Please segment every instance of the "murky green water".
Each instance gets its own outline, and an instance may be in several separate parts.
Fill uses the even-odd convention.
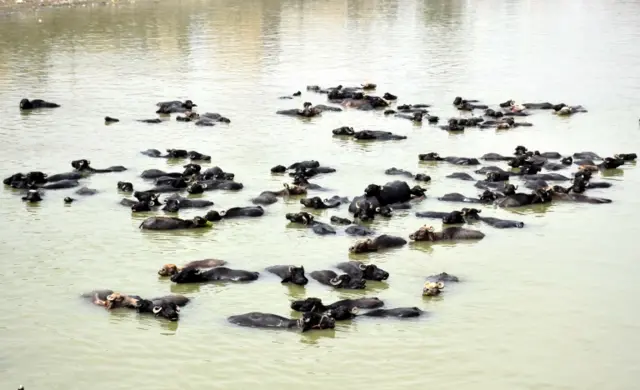
[[[145,148],[190,148],[214,156],[214,164],[232,172],[246,187],[239,193],[211,192],[206,195],[219,209],[245,205],[262,190],[278,190],[286,178],[269,175],[269,167],[312,158],[339,171],[315,180],[331,190],[323,195],[357,196],[368,184],[392,180],[382,172],[391,166],[431,174],[430,199],[412,210],[372,224],[378,232],[406,236],[427,221],[413,217],[415,210],[451,210],[459,205],[438,202],[435,197],[448,192],[477,193],[472,183],[444,178],[448,173],[472,169],[417,164],[417,154],[435,151],[443,155],[479,156],[487,152],[510,153],[516,145],[568,154],[589,149],[604,155],[640,150],[638,114],[640,103],[640,6],[637,2],[419,1],[212,1],[144,2],[131,6],[64,9],[0,17],[0,133],[2,177],[23,170],[68,171],[71,159],[89,158],[96,167],[123,164],[128,172],[93,176],[87,184],[102,193],[65,207],[61,199],[73,191],[49,192],[38,206],[24,205],[10,189],[2,189],[0,290],[4,298],[0,331],[0,386],[9,390],[23,383],[27,389],[272,389],[288,387],[359,389],[423,388],[456,389],[635,389],[640,378],[638,297],[640,293],[636,245],[640,170],[627,165],[609,190],[591,190],[591,195],[612,198],[615,203],[601,206],[558,204],[533,213],[483,209],[487,215],[522,220],[528,225],[520,231],[483,228],[487,238],[474,244],[414,246],[364,257],[392,273],[387,284],[373,283],[365,294],[382,298],[389,306],[419,306],[431,315],[418,321],[359,319],[330,331],[302,334],[237,328],[226,323],[225,317],[254,310],[290,316],[289,300],[315,296],[329,302],[363,293],[336,292],[312,282],[305,288],[286,288],[270,275],[248,285],[175,286],[155,275],[160,265],[217,256],[235,268],[261,271],[268,265],[294,263],[321,270],[348,259],[347,249],[355,240],[343,234],[322,238],[307,230],[288,227],[283,213],[301,210],[297,198],[269,206],[265,218],[220,223],[207,233],[143,233],[136,228],[143,218],[118,205],[117,180],[131,180],[140,190],[149,186],[137,177],[142,170],[180,168],[137,154]],[[303,93],[302,100],[277,100],[309,84],[357,84],[364,81],[378,82],[380,95],[387,91],[400,95],[400,103],[431,103],[434,115],[453,116],[451,101],[457,94],[495,104],[510,98],[584,104],[591,112],[562,120],[543,111],[529,118],[536,126],[504,132],[469,130],[462,136],[369,112],[328,113],[307,123],[273,114],[277,109],[295,107],[305,100],[322,104],[325,96]],[[108,288],[147,296],[181,293],[193,298],[176,324],[126,312],[109,313],[80,301],[77,295],[93,288]],[[134,119],[155,117],[155,101],[189,98],[198,103],[201,112],[214,110],[232,118],[232,125],[203,128],[173,121],[159,125],[137,124]],[[331,129],[341,126],[390,130],[410,137],[404,142],[361,144],[332,138]],[[424,276],[443,271],[458,275],[465,282],[451,287],[441,299],[424,300],[420,294]],[[17,104],[22,97],[50,99],[63,105],[60,109],[21,116]],[[318,214],[321,220],[348,213],[345,208]],[[104,126],[105,114],[122,119],[118,125]]]

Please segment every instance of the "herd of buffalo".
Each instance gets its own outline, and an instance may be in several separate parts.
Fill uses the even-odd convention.
[[[559,202],[606,204],[612,200],[587,195],[590,189],[611,187],[611,182],[593,180],[598,173],[619,169],[624,164],[635,163],[636,153],[620,153],[608,157],[592,152],[561,153],[532,150],[519,144],[511,155],[488,153],[479,157],[441,156],[433,150],[417,156],[420,161],[433,166],[444,163],[460,166],[475,166],[480,179],[463,171],[450,174],[447,178],[473,182],[479,194],[448,193],[436,198],[441,201],[461,204],[461,208],[449,212],[421,211],[415,213],[416,217],[437,220],[448,226],[439,231],[427,225],[418,228],[406,237],[375,233],[367,224],[376,218],[390,218],[397,209],[410,209],[426,198],[426,189],[419,184],[430,182],[431,176],[393,167],[386,170],[385,174],[399,178],[383,185],[370,183],[360,195],[350,198],[338,195],[328,198],[310,194],[322,194],[323,188],[312,181],[315,176],[335,173],[336,169],[312,160],[274,166],[270,174],[289,177],[281,189],[261,192],[250,199],[251,204],[224,210],[212,210],[213,202],[187,196],[217,190],[240,192],[244,184],[235,180],[235,175],[216,166],[204,170],[200,164],[210,163],[212,157],[194,150],[168,149],[164,152],[151,148],[140,153],[151,158],[186,160],[181,172],[167,172],[156,169],[144,170],[140,176],[151,188],[135,191],[133,183],[117,181],[114,190],[130,195],[119,202],[135,213],[159,211],[172,214],[188,208],[209,209],[196,218],[184,219],[173,216],[152,216],[144,220],[138,228],[148,230],[205,229],[222,220],[233,218],[255,218],[263,216],[267,207],[284,197],[300,197],[301,211],[284,215],[288,223],[304,225],[317,235],[336,235],[338,230],[358,238],[347,250],[351,253],[374,252],[405,245],[410,241],[441,241],[480,240],[486,236],[483,232],[463,225],[487,226],[500,229],[525,227],[522,221],[500,219],[484,215],[479,208],[483,204],[502,208],[515,208]],[[394,104],[398,97],[386,92],[382,97],[371,94],[377,87],[373,83],[357,87],[331,87],[307,86],[308,93],[327,95],[327,104],[314,105],[306,101],[301,108],[277,111],[277,114],[305,119],[348,109],[381,111],[385,115],[431,125],[452,132],[462,132],[469,127],[505,129],[533,125],[521,119],[537,112],[565,116],[587,112],[584,107],[544,102],[519,104],[512,100],[491,107],[474,100],[456,97],[452,103],[458,110],[482,114],[451,119],[439,126],[440,118],[430,114],[428,104]],[[229,322],[242,326],[269,328],[289,328],[303,331],[334,328],[336,322],[361,316],[409,318],[422,315],[423,311],[417,307],[382,308],[384,302],[374,296],[326,304],[316,297],[290,303],[291,309],[302,313],[298,320],[267,313],[254,312],[228,317]],[[125,167],[94,168],[88,159],[71,160],[72,171],[54,174],[37,171],[11,174],[3,183],[20,194],[23,201],[31,203],[44,201],[47,191],[73,189],[76,197],[95,195],[99,192],[83,184],[96,174],[126,171]],[[303,265],[277,265],[264,269],[288,283],[304,286],[309,282],[308,277],[332,289],[365,289],[368,281],[382,282],[389,277],[388,273],[375,265],[356,261],[337,263],[334,270],[318,270],[306,274]],[[157,273],[175,283],[250,282],[260,278],[259,272],[228,268],[224,260],[204,259],[181,265],[166,264]],[[190,301],[180,294],[149,299],[110,290],[99,290],[83,294],[84,298],[107,309],[126,308],[175,321],[179,319],[180,308]],[[218,113],[199,114],[193,110],[197,105],[189,100],[156,103],[158,118],[138,120],[148,124],[162,123],[177,113],[176,120],[202,126],[229,124],[231,120]],[[363,141],[401,141],[408,137],[388,132],[340,127],[332,131],[334,137],[345,137]],[[423,288],[423,296],[437,296],[442,292],[446,283],[459,281],[457,277],[443,272],[426,278]],[[303,209],[336,209],[346,204],[349,218],[334,215],[325,223]],[[20,110],[49,109],[61,107],[51,101],[22,99]],[[105,117],[106,125],[120,122],[117,118]],[[303,95],[297,92],[280,99],[290,99]],[[77,199],[67,195],[63,201],[70,204]]]

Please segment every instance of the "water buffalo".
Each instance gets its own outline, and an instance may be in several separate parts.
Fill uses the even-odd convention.
[[[204,218],[200,217],[195,217],[190,220],[184,220],[179,218],[169,217],[149,217],[139,225],[139,229],[152,230],[165,230],[188,229],[211,227],[211,223]]]
[[[275,274],[281,278],[281,283],[290,283],[302,286],[306,285],[309,282],[305,275],[305,271],[303,266],[299,267],[294,265],[277,265],[275,266],[266,267],[266,271]]]
[[[389,273],[373,264],[365,264],[361,262],[357,261],[351,261],[339,263],[336,267],[349,275],[354,279],[363,279],[367,280],[380,281],[387,280],[389,276]]]
[[[418,242],[421,241],[429,241],[433,242],[438,241],[472,240],[478,240],[484,238],[485,234],[479,231],[458,227],[451,227],[445,228],[440,232],[435,232],[433,228],[425,225],[413,233],[409,235],[410,240]]]
[[[399,247],[403,246],[408,243],[406,240],[400,237],[383,234],[373,239],[368,239],[356,242],[353,246],[349,248],[349,253],[359,253],[376,252],[383,249],[390,248]]]
[[[254,272],[242,270],[236,270],[220,266],[204,271],[198,268],[187,268],[171,276],[171,281],[178,284],[191,283],[198,283],[222,281],[242,282],[253,281],[257,280],[259,276],[259,272]]]
[[[158,275],[163,277],[175,275],[185,269],[191,268],[204,269],[212,268],[225,265],[227,262],[223,260],[213,259],[204,259],[190,262],[181,267],[171,263],[163,265],[163,267],[158,271]]]
[[[219,221],[223,219],[227,219],[243,217],[249,217],[253,218],[263,216],[264,214],[264,209],[260,206],[251,206],[247,207],[233,207],[226,210],[218,211],[212,210],[207,213],[205,217],[208,221],[213,221],[211,222]]]
[[[303,332],[315,329],[319,330],[326,329],[333,329],[335,326],[335,320],[326,315],[313,312],[305,312],[300,319],[291,319],[272,314],[256,312],[246,313],[246,314],[230,316],[228,320],[230,323],[241,326],[259,328],[270,328],[293,329],[297,329]]]
[[[328,270],[322,270],[320,271],[314,271],[309,274],[312,278],[322,284],[336,288],[351,289],[363,289],[366,287],[366,283],[364,279],[353,279],[350,275],[346,274],[337,275],[334,271]]]

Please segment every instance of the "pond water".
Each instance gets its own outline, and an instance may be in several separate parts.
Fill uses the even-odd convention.
[[[452,191],[475,196],[474,183],[444,178],[450,173],[474,168],[419,164],[418,153],[478,157],[489,152],[511,154],[516,145],[566,154],[589,150],[608,156],[640,150],[639,110],[640,102],[640,3],[633,1],[400,1],[187,0],[49,10],[0,16],[0,161],[4,177],[24,170],[69,171],[71,159],[88,158],[95,167],[126,165],[126,172],[92,176],[87,185],[101,192],[65,207],[62,200],[74,190],[50,191],[39,205],[28,206],[9,188],[0,191],[1,245],[0,290],[4,297],[0,336],[0,387],[33,389],[186,389],[307,388],[376,389],[432,387],[443,389],[634,389],[640,375],[640,314],[636,313],[640,286],[635,280],[640,270],[634,241],[639,210],[640,171],[632,163],[601,179],[613,182],[613,187],[588,192],[614,201],[607,205],[555,203],[549,207],[510,211],[483,206],[483,214],[523,221],[526,228],[500,230],[478,225],[487,237],[469,244],[414,245],[369,255],[349,257],[347,249],[356,240],[341,233],[326,238],[288,225],[283,214],[300,210],[299,198],[286,199],[267,207],[264,218],[223,222],[204,232],[147,233],[137,227],[150,214],[134,215],[118,204],[117,180],[132,181],[138,190],[151,187],[137,176],[145,169],[179,170],[181,164],[139,155],[142,149],[186,148],[213,155],[213,164],[234,173],[245,189],[236,193],[220,191],[205,194],[220,209],[245,205],[263,190],[279,190],[291,178],[269,174],[269,167],[312,158],[339,171],[314,180],[330,190],[317,195],[357,196],[369,184],[391,181],[383,170],[395,167],[432,175],[426,201],[389,219],[377,218],[371,227],[378,232],[406,237],[426,222],[440,228],[440,222],[415,218],[414,211],[449,211],[462,206],[436,201],[436,197]],[[298,107],[305,101],[324,104],[326,96],[306,92],[305,85],[355,85],[368,81],[378,83],[377,93],[397,93],[400,103],[433,103],[432,113],[446,118],[457,114],[450,103],[457,94],[494,105],[507,99],[583,104],[590,112],[562,119],[542,110],[528,118],[535,126],[505,131],[469,129],[463,134],[450,134],[437,127],[350,109],[305,121],[274,114],[279,109]],[[273,264],[303,264],[308,272],[351,259],[374,262],[392,274],[387,283],[371,283],[365,292],[334,291],[313,281],[304,288],[285,287],[266,273],[250,284],[177,286],[156,276],[160,265],[213,257],[226,259],[233,268],[260,271]],[[292,317],[289,301],[315,296],[326,302],[367,295],[382,298],[388,307],[417,306],[430,314],[418,320],[366,319],[338,324],[335,330],[304,333],[239,328],[225,322],[228,316],[257,310]],[[102,287],[151,297],[177,292],[193,298],[176,324],[124,311],[107,312],[80,300],[79,293]],[[198,104],[199,112],[214,111],[230,117],[232,124],[203,128],[173,120],[154,126],[133,121],[155,117],[156,101],[189,98]],[[331,130],[340,126],[394,131],[409,138],[398,142],[360,143],[332,137]],[[425,276],[445,271],[462,278],[436,300],[421,297]],[[22,97],[47,99],[61,104],[62,108],[21,115],[17,105]],[[315,213],[326,222],[331,215],[348,216],[345,208]],[[105,115],[118,117],[122,122],[105,127]],[[304,94],[292,100],[276,99],[299,90]],[[188,210],[179,214],[189,218],[201,212]]]

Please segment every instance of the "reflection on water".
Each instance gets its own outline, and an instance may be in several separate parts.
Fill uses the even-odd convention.
[[[410,244],[412,247],[426,252],[430,252],[431,251],[425,248],[439,247],[448,248],[460,246],[470,246],[479,245],[483,240],[468,240],[450,241],[445,241],[411,241]]]
[[[216,230],[217,226],[213,224],[213,227],[198,228],[190,229],[162,230],[151,230],[141,229],[139,233],[146,239],[153,241],[169,241],[177,239],[181,237],[188,237],[196,239],[201,238],[207,235],[211,234]]]
[[[191,283],[178,284],[170,282],[170,281],[167,277],[165,282],[169,284],[170,292],[173,294],[180,294],[185,295],[189,294],[191,295],[199,293],[201,288],[201,284]],[[210,288],[211,284],[206,284],[206,288]]]
[[[521,215],[526,215],[530,214],[532,215],[541,216],[541,214],[545,214],[552,211],[557,205],[556,203],[546,203],[542,204],[535,204],[523,207],[511,208],[504,208],[502,209],[510,212]]]
[[[640,104],[639,16],[638,2],[591,2],[585,8],[573,1],[507,3],[422,0],[247,0],[188,0],[47,10],[3,17],[0,26],[0,140],[7,146],[0,157],[5,177],[16,171],[66,172],[72,159],[89,158],[97,166],[123,164],[130,170],[86,179],[101,194],[64,206],[62,199],[73,191],[48,192],[42,204],[22,204],[19,190],[0,190],[4,263],[0,286],[6,299],[0,335],[0,385],[6,389],[22,382],[27,388],[116,390],[138,386],[160,388],[215,385],[227,389],[299,387],[321,388],[328,378],[350,389],[365,383],[371,389],[424,386],[424,377],[437,378],[439,388],[629,389],[635,384],[640,362],[630,345],[638,344],[638,314],[628,308],[640,291],[634,277],[640,271],[633,245],[634,232],[625,221],[636,220],[638,173],[634,163],[594,174],[617,181],[611,189],[588,190],[588,195],[615,199],[608,206],[565,203],[506,209],[478,205],[493,217],[523,220],[525,229],[495,229],[481,223],[472,226],[487,235],[478,242],[410,243],[404,247],[366,254],[349,254],[347,249],[362,237],[348,237],[340,226],[334,238],[321,237],[284,219],[285,212],[309,211],[326,223],[331,215],[350,217],[345,204],[334,210],[303,210],[299,197],[282,198],[265,208],[264,217],[217,222],[212,229],[166,232],[140,231],[137,225],[154,213],[133,213],[117,202],[130,195],[116,192],[116,181],[131,181],[137,190],[153,187],[138,176],[145,168],[179,172],[187,160],[152,159],[138,153],[149,148],[182,148],[212,155],[213,161],[202,166],[228,168],[245,187],[240,192],[214,191],[188,198],[213,200],[217,210],[246,205],[263,190],[280,190],[292,178],[268,173],[272,165],[314,159],[338,171],[312,179],[330,190],[306,196],[337,194],[354,198],[369,184],[397,179],[383,174],[391,166],[431,175],[428,198],[413,208],[366,224],[377,232],[405,237],[425,222],[413,216],[416,211],[458,209],[464,205],[439,202],[436,195],[457,192],[475,197],[478,191],[466,182],[454,182],[443,177],[468,168],[417,160],[418,153],[436,152],[443,156],[479,156],[488,152],[507,154],[517,145],[569,154],[585,149],[612,156],[640,144],[635,108]],[[378,94],[389,92],[399,96],[398,104],[432,103],[431,113],[443,119],[462,115],[450,103],[456,95],[492,104],[509,99],[584,104],[590,113],[565,119],[540,111],[527,118],[535,127],[503,131],[471,129],[459,135],[380,113],[348,109],[304,121],[274,114],[277,109],[300,106],[301,102],[326,103],[326,95],[307,93],[305,85],[357,85],[364,82],[378,83]],[[337,290],[312,281],[305,287],[284,285],[261,271],[260,280],[250,283],[175,284],[156,275],[160,265],[212,257],[228,260],[230,268],[256,270],[277,264],[301,264],[308,271],[333,268],[345,258],[379,264],[392,275],[387,282],[367,282],[367,290]],[[226,323],[227,316],[255,310],[289,316],[291,300],[315,296],[327,302],[376,294],[390,307],[416,306],[430,313],[422,320],[362,318],[337,324],[335,330],[304,333],[239,328]],[[151,297],[172,293],[191,297],[179,324],[126,310],[109,313],[69,298],[103,285]],[[202,128],[170,118],[155,126],[134,121],[156,117],[156,101],[192,98],[202,111],[219,112],[231,118],[231,124]],[[331,130],[343,126],[390,131],[409,137],[404,141],[370,142],[332,136]],[[425,276],[445,271],[464,278],[437,298],[421,297]],[[20,113],[16,107],[23,97],[42,98],[60,103],[61,109]],[[591,236],[595,225],[607,225],[596,242],[577,246],[567,244]],[[181,219],[203,214],[204,210],[180,210]],[[299,90],[304,96],[289,101],[276,98]],[[169,366],[180,375],[148,375]],[[358,371],[335,354],[358,362]],[[106,115],[122,121],[105,127]]]
[[[325,339],[334,339],[336,336],[336,329],[326,329],[324,330],[317,330],[301,333],[300,341],[301,343],[310,345],[317,346]]]
[[[600,173],[601,176],[605,178],[614,177],[620,177],[624,175],[624,171],[625,170],[617,168],[619,169],[610,169],[602,170]]]
[[[283,284],[287,289],[286,295],[292,300],[297,300],[304,299],[305,295],[305,288],[301,286],[289,283],[285,283],[287,284]]]

